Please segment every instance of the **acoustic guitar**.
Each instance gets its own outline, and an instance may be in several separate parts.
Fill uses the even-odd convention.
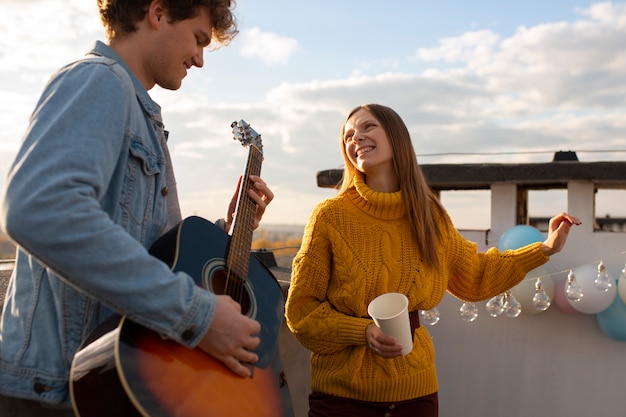
[[[241,184],[231,233],[227,233],[210,221],[194,216],[186,218],[176,227],[165,234],[151,246],[150,253],[167,263],[173,271],[184,271],[192,277],[198,285],[217,294],[227,294],[240,303],[243,313],[261,323],[260,344],[254,351],[260,359],[252,367],[253,375],[249,378],[239,377],[213,357],[197,349],[189,349],[123,317],[115,317],[98,327],[83,343],[74,357],[70,374],[70,393],[75,414],[82,417],[140,416],[159,417],[195,417],[204,416],[227,417],[292,417],[293,412],[289,390],[282,371],[278,342],[279,333],[284,315],[284,297],[276,278],[251,252],[256,203],[245,192],[252,187],[249,175],[259,175],[263,158],[261,138],[244,120],[232,124],[234,138],[249,148],[248,160]]]

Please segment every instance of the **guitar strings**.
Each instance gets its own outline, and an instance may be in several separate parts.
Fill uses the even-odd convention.
[[[262,157],[257,147],[251,146],[250,152],[240,190],[240,196],[235,218],[235,224],[231,241],[236,243],[229,250],[227,274],[225,286],[225,293],[231,296],[243,305],[245,290],[245,282],[247,278],[248,270],[248,259],[250,255],[256,206],[254,200],[245,191],[251,188],[253,185],[249,178],[250,175],[259,175],[261,170]],[[240,225],[242,219],[248,221],[248,225]]]

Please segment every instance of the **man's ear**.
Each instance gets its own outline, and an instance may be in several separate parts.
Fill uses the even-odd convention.
[[[158,27],[162,23],[164,23],[167,17],[166,14],[166,9],[163,4],[161,0],[153,0],[150,4],[146,15],[149,25],[154,28]]]

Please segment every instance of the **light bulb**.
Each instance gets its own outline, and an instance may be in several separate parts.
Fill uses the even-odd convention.
[[[500,294],[491,298],[486,304],[486,309],[491,316],[496,317],[500,316],[504,310],[504,295]]]
[[[601,260],[598,266],[597,272],[597,276],[594,282],[596,288],[601,291],[608,291],[612,285],[612,280],[602,260]]]
[[[460,308],[461,318],[466,321],[469,322],[473,322],[478,316],[478,309],[475,303],[471,302],[464,302]]]
[[[576,278],[572,270],[571,269],[568,275],[567,280],[565,291],[567,297],[570,301],[577,302],[581,300],[583,296],[582,287],[577,283]]]
[[[540,278],[537,278],[535,285],[535,294],[532,301],[534,306],[537,310],[544,311],[548,309],[551,305],[551,301],[543,286],[543,284]]]
[[[437,308],[435,306],[435,308],[428,310],[420,310],[420,316],[421,322],[432,326],[438,323],[440,319],[440,314]]]
[[[621,272],[619,279],[622,280],[620,279],[625,279],[626,281],[626,263],[625,265]]]
[[[506,291],[504,298],[505,299],[504,306],[504,314],[509,317],[514,318],[518,317],[521,313],[521,305],[515,298],[510,291]]]

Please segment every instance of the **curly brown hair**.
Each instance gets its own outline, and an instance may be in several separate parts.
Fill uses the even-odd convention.
[[[201,8],[207,8],[213,26],[211,46],[215,47],[228,44],[238,33],[236,19],[233,13],[235,5],[235,0],[161,0],[163,5],[167,9],[170,22],[179,21],[195,17]],[[107,38],[111,39],[116,33],[133,33],[137,28],[136,23],[144,18],[153,0],[97,0],[101,20],[105,28]]]

